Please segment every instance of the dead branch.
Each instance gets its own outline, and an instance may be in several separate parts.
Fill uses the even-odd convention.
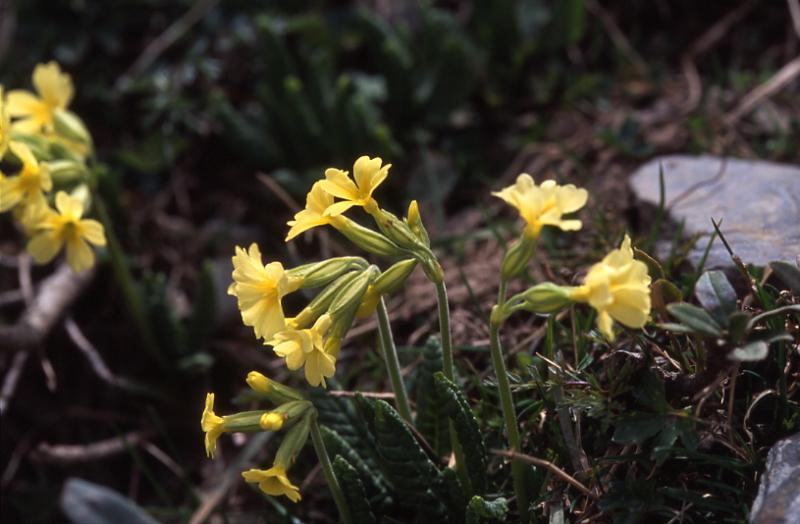
[[[800,55],[784,66],[768,80],[755,88],[745,95],[735,109],[725,117],[725,123],[730,126],[735,124],[739,119],[749,113],[764,100],[770,97],[785,87],[800,75]]]
[[[54,464],[67,465],[104,459],[124,452],[131,447],[138,445],[151,437],[156,433],[152,430],[140,430],[130,432],[120,436],[84,445],[53,445],[46,443],[40,443],[31,455],[32,460]]]
[[[588,497],[595,499],[597,495],[590,491],[586,486],[553,463],[549,461],[535,457],[507,450],[502,450],[494,449],[490,451],[497,455],[504,456],[513,460],[519,460],[534,465],[545,468],[561,479],[570,484],[576,488]]]

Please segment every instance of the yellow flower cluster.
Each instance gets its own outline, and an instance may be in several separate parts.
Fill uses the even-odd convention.
[[[316,414],[311,403],[294,390],[269,379],[259,372],[251,371],[246,380],[253,392],[261,398],[277,405],[273,410],[246,411],[221,417],[214,412],[215,393],[207,393],[205,407],[201,417],[201,428],[205,434],[205,446],[208,457],[213,457],[216,452],[218,439],[223,433],[270,431],[275,432],[286,430],[286,434],[278,449],[272,467],[264,470],[252,469],[241,472],[245,481],[256,484],[265,494],[275,496],[285,496],[293,502],[300,501],[299,488],[289,481],[287,471],[308,438],[311,420]]]
[[[91,138],[81,120],[67,108],[74,95],[72,81],[55,62],[36,66],[32,77],[36,94],[22,90],[13,90],[4,95],[0,85],[0,161],[8,160],[10,165],[19,166],[15,174],[8,177],[0,171],[0,212],[12,211],[21,228],[30,238],[26,248],[38,263],[47,263],[65,248],[67,262],[74,271],[82,271],[95,265],[95,255],[89,245],[102,246],[106,244],[104,229],[98,221],[82,218],[88,203],[88,181],[87,155],[91,148]]]

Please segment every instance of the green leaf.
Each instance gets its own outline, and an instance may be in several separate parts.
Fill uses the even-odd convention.
[[[741,347],[736,348],[728,354],[728,359],[744,362],[750,362],[763,360],[768,354],[769,345],[764,341],[753,341]]]
[[[790,305],[781,307],[768,311],[762,313],[753,317],[748,324],[747,330],[752,330],[759,322],[767,318],[777,315],[793,312],[800,312],[800,304],[795,305]]]
[[[649,274],[653,279],[660,280],[665,279],[665,273],[660,263],[646,252],[638,248],[634,248],[634,257],[647,265]]]
[[[70,478],[66,482],[60,498],[60,508],[74,524],[159,524],[154,519],[135,503],[109,488],[76,478]]]
[[[665,279],[659,279],[651,284],[651,299],[653,308],[663,315],[666,315],[666,306],[672,303],[683,301],[683,295],[678,287],[671,282]]]
[[[469,524],[480,524],[486,522],[505,522],[508,511],[508,503],[505,498],[500,497],[492,501],[488,501],[477,495],[472,497],[467,506],[466,521]]]
[[[725,275],[722,271],[707,271],[698,280],[695,286],[695,295],[702,306],[714,319],[719,326],[727,326],[728,324],[730,315],[736,311],[737,297],[735,291]]]
[[[375,403],[375,436],[384,471],[397,492],[403,504],[415,507],[425,518],[442,520],[446,519],[447,513],[441,501],[443,494],[441,476],[436,467],[427,456],[397,412],[386,401],[378,400]]]
[[[796,294],[800,294],[800,269],[794,265],[783,261],[774,261],[769,264],[771,268],[781,281],[785,283],[792,292]]]
[[[379,470],[380,459],[378,454],[375,440],[370,427],[371,419],[365,418],[360,411],[355,409],[351,400],[340,397],[333,397],[326,395],[319,388],[314,388],[311,395],[311,399],[319,413],[319,423],[327,427],[347,442],[351,448],[359,450],[359,455],[369,467],[375,471]]]
[[[730,340],[735,344],[738,344],[744,337],[750,317],[748,314],[741,311],[736,311],[729,318],[728,328]]]
[[[437,337],[430,337],[426,343],[423,354],[423,361],[419,368],[416,389],[416,397],[417,413],[415,423],[420,432],[439,457],[447,455],[450,451],[449,426],[447,417],[443,412],[443,407],[437,392],[434,379],[434,374],[442,370],[441,344]]]
[[[359,454],[346,440],[326,426],[321,426],[320,428],[325,446],[330,456],[340,456],[352,467],[358,472],[360,481],[373,508],[380,513],[388,509],[392,501],[389,493],[390,489],[385,478],[379,468],[371,467],[363,460]]]
[[[482,495],[486,491],[486,480],[487,458],[486,448],[477,420],[472,412],[466,399],[458,386],[446,378],[442,372],[437,372],[435,376],[436,392],[442,403],[442,409],[453,422],[456,435],[464,453],[467,472],[470,480],[472,491]]]
[[[618,422],[611,440],[617,443],[624,444],[641,444],[647,439],[655,435],[663,429],[670,418],[662,414],[639,414],[624,418]]]
[[[682,302],[681,303],[671,304],[666,307],[669,313],[694,332],[705,336],[716,337],[721,336],[721,328],[711,316],[703,309],[688,303]]]
[[[375,517],[366,498],[364,487],[355,468],[344,459],[341,455],[337,455],[333,462],[333,469],[341,488],[353,521],[359,523],[371,524],[376,522]]]

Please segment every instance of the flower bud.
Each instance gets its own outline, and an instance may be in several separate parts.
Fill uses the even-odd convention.
[[[523,235],[513,243],[506,252],[501,265],[501,274],[503,279],[507,281],[517,276],[523,272],[534,253],[536,248],[536,238],[525,235]]]
[[[364,269],[368,265],[367,261],[360,257],[338,257],[303,265],[286,271],[287,277],[299,280],[300,288],[314,288],[326,285],[348,271],[355,269]]]
[[[308,439],[312,417],[316,416],[316,410],[308,403],[308,408],[302,416],[285,435],[275,455],[274,463],[281,465],[286,468],[293,464],[296,458],[305,445]]]
[[[524,301],[523,309],[536,313],[546,314],[556,312],[571,304],[571,288],[547,282],[535,286],[520,294]]]
[[[54,182],[61,184],[69,183],[78,180],[85,180],[89,177],[89,172],[84,162],[63,159],[65,160],[56,160],[48,162],[51,176]]]
[[[334,324],[336,324],[337,317],[346,317],[354,314],[361,302],[363,297],[369,286],[375,279],[379,272],[377,266],[371,265],[355,278],[352,281],[348,286],[344,287],[338,295],[334,298],[327,312],[333,317]]]
[[[430,247],[430,240],[421,218],[418,204],[416,200],[412,200],[409,206],[406,220],[411,230],[426,246]]]
[[[285,414],[277,412],[266,412],[261,416],[260,421],[260,426],[262,430],[267,431],[279,431],[283,426],[284,422],[287,417]]]
[[[363,226],[343,216],[337,216],[330,224],[354,244],[367,252],[378,255],[396,258],[401,257],[405,255],[404,251],[393,242],[381,234]]]
[[[401,248],[415,253],[421,248],[428,248],[414,233],[409,225],[399,219],[393,214],[385,210],[376,207],[370,214],[371,214],[382,233],[393,242]]]
[[[54,158],[49,148],[51,146],[45,136],[40,134],[34,135],[20,134],[14,133],[11,138],[15,142],[22,142],[28,147],[35,157],[35,158],[41,162],[45,162]]]
[[[274,381],[272,381],[262,374],[256,371],[250,371],[247,376],[246,381],[249,387],[255,392],[265,397],[278,406],[287,402],[303,399],[302,395],[293,389]]]
[[[301,329],[311,325],[315,322],[317,318],[327,311],[335,298],[341,293],[343,289],[349,286],[352,282],[360,273],[357,271],[352,271],[341,276],[317,295],[311,302],[292,319],[288,321],[290,325],[293,329]]]
[[[416,267],[417,260],[413,259],[405,259],[394,264],[376,278],[371,287],[377,293],[381,295],[387,294],[395,292],[401,288]]]
[[[81,119],[75,114],[69,110],[56,109],[54,113],[54,128],[56,133],[62,137],[80,144],[90,145],[92,141],[91,136]]]

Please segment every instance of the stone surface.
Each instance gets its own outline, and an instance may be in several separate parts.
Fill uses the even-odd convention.
[[[751,509],[750,524],[797,524],[800,520],[800,433],[775,443],[768,455],[765,470],[760,480],[759,491]]]
[[[696,266],[701,259],[709,236],[714,231],[710,220],[722,221],[721,229],[734,251],[744,262],[762,266],[773,260],[793,262],[800,253],[800,167],[769,162],[719,158],[711,156],[686,156],[676,155],[657,158],[639,168],[632,176],[629,182],[638,200],[657,206],[659,201],[659,165],[663,166],[666,205],[670,219],[675,223],[685,222],[685,235],[703,234],[689,254],[689,261]],[[731,266],[732,262],[722,243],[716,239],[706,263],[706,268]]]

